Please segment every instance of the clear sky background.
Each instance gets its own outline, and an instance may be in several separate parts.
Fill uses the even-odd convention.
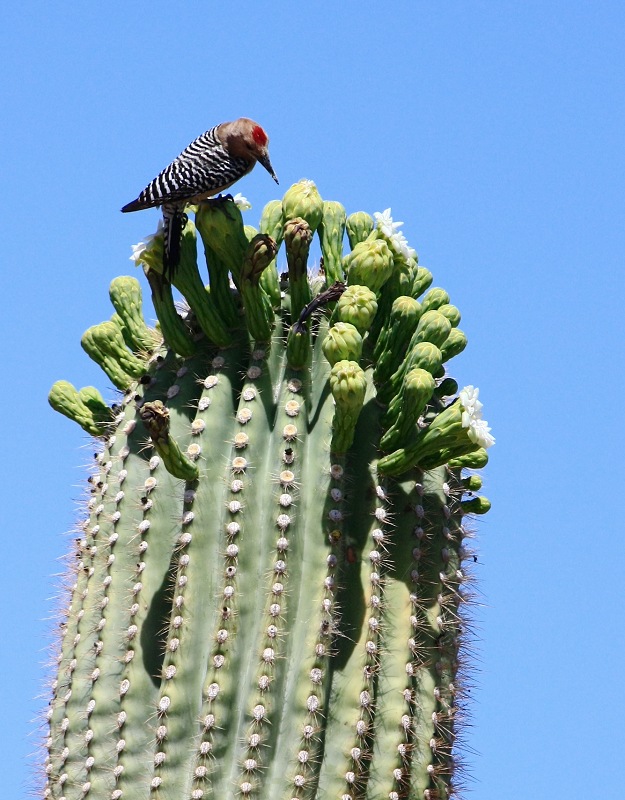
[[[0,399],[3,453],[0,474],[3,549],[1,629],[3,798],[26,797],[32,782],[44,668],[61,557],[77,512],[93,447],[79,428],[47,407],[47,391],[58,378],[112,392],[105,377],[80,349],[84,329],[109,317],[108,283],[120,273],[141,276],[128,259],[131,245],[156,228],[156,210],[123,216],[118,210],[197,135],[215,124],[244,115],[259,120],[271,135],[271,158],[284,190],[300,177],[314,178],[324,198],[340,200],[349,211],[391,208],[419,257],[461,310],[470,347],[452,363],[460,385],[477,384],[497,441],[483,479],[493,510],[479,521],[479,592],[472,718],[467,731],[470,796],[483,799],[618,797],[625,784],[623,723],[624,597],[619,564],[623,565],[624,331],[625,4],[621,1],[536,0],[360,2],[115,2],[53,3],[24,0],[0,11],[1,305],[2,354],[6,370]],[[266,172],[259,168],[237,186],[254,205],[246,220],[255,225],[265,202],[279,195]]]

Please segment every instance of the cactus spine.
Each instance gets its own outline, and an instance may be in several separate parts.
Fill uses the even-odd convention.
[[[51,389],[49,403],[101,441],[90,480],[89,509],[76,544],[76,563],[48,719],[45,797],[68,800],[247,798],[269,799],[446,798],[458,783],[453,751],[462,690],[467,515],[488,511],[488,501],[475,495],[482,482],[462,471],[484,465],[492,439],[473,386],[459,392],[442,365],[467,343],[457,326],[460,316],[441,288],[422,296],[432,282],[386,212],[372,217],[361,212],[347,217],[340,203],[322,201],[313,183],[305,180],[265,208],[258,233],[244,229],[241,213],[231,201],[198,207],[195,222],[203,241],[211,283],[206,289],[196,263],[196,227],[187,222],[176,283],[190,307],[180,316],[162,272],[162,236],[135,250],[151,287],[160,330],[149,329],[142,316],[139,283],[127,277],[112,281],[113,318],[88,330],[82,344],[124,396],[110,408],[92,386],[79,390],[62,380]],[[315,230],[323,247],[325,287],[308,279],[307,253]],[[279,285],[275,253],[284,240],[289,277]],[[352,250],[343,256],[345,230]]]

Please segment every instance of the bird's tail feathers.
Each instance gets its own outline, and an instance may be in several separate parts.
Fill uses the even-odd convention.
[[[182,234],[187,221],[187,216],[179,210],[171,210],[163,208],[164,225],[163,232],[164,241],[163,256],[163,275],[171,282],[175,274],[177,268],[180,262]]]
[[[143,203],[138,198],[125,205],[121,208],[121,212],[125,213],[134,211],[141,210],[145,207]]]

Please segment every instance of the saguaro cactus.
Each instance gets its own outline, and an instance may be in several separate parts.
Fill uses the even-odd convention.
[[[98,439],[86,516],[75,544],[75,566],[48,718],[45,797],[70,800],[198,800],[202,798],[330,799],[445,798],[458,786],[454,744],[462,700],[464,619],[467,596],[467,515],[488,511],[479,477],[464,470],[484,466],[492,439],[473,386],[459,391],[445,364],[466,345],[457,310],[418,261],[389,213],[347,215],[338,202],[323,202],[311,181],[300,182],[264,210],[259,233],[243,224],[241,212],[231,199],[202,205],[185,228],[175,287],[188,303],[180,312],[162,272],[162,235],[133,249],[148,278],[159,325],[151,330],[144,321],[138,281],[119,277],[111,285],[114,317],[86,331],[82,344],[122,394],[111,407],[92,386],[79,390],[61,380],[51,390],[49,403]],[[211,284],[206,289],[197,264],[196,225],[205,248]],[[324,260],[315,274],[309,272],[309,249],[316,230]],[[284,241],[288,273],[278,275],[276,254]],[[343,256],[345,230],[352,249]]]

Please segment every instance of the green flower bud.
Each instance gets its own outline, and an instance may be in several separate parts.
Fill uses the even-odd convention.
[[[353,360],[342,360],[333,365],[330,375],[330,387],[336,403],[346,409],[358,409],[363,405],[366,388],[366,380],[364,370]]]
[[[222,317],[221,308],[225,306],[219,302],[220,296],[216,286],[215,293],[206,290],[199,273],[197,263],[197,250],[196,229],[194,223],[189,220],[184,229],[181,242],[180,261],[172,280],[174,287],[179,290],[186,300],[194,314],[196,322],[211,342],[219,346],[228,346],[231,341],[231,336],[228,330],[227,315]],[[229,311],[227,304],[225,308]]]
[[[333,201],[324,201],[322,219],[317,231],[319,237],[323,259],[323,267],[326,277],[326,283],[328,287],[338,280],[343,280],[342,262],[343,250],[343,241],[346,224],[346,213],[344,208],[340,203]]]
[[[429,342],[420,342],[410,348],[407,354],[389,380],[379,385],[377,393],[378,401],[387,405],[399,393],[405,376],[410,369],[417,367],[426,370],[435,378],[441,367],[442,361],[442,354],[438,347]]]
[[[392,254],[386,242],[380,239],[370,241],[360,242],[354,248],[343,260],[343,266],[346,273],[348,286],[357,284],[367,286],[373,291],[377,293],[391,276],[394,267]]]
[[[203,203],[199,205],[195,218],[195,223],[205,245],[215,252],[219,259],[232,274],[233,279],[238,288],[239,276],[248,243],[244,227],[241,211],[233,201]]]
[[[447,339],[451,330],[451,324],[445,316],[436,310],[432,310],[426,312],[421,315],[417,328],[411,343],[414,345],[421,342],[429,342],[440,348]]]
[[[400,296],[393,302],[390,312],[380,332],[374,348],[374,380],[376,384],[383,383],[389,379],[402,363],[410,341],[417,327],[421,313],[421,307],[419,302],[408,296]]]
[[[468,341],[466,335],[459,328],[452,328],[446,341],[442,344],[441,349],[443,356],[443,361],[447,361],[464,350]]]
[[[384,296],[388,295],[389,308],[397,297],[402,296],[411,295],[415,269],[410,262],[403,261],[394,256],[394,268],[392,276],[385,284],[382,290]]]
[[[329,330],[322,344],[324,354],[331,365],[343,360],[358,362],[360,358],[362,351],[363,340],[356,327],[348,323],[340,322],[336,322]]]
[[[275,257],[278,249],[276,242],[269,236],[265,234],[256,234],[250,241],[245,256],[241,272],[241,281],[247,281],[256,286],[258,286],[262,272],[263,272]]]
[[[415,466],[425,469],[432,469],[445,463],[453,456],[460,456],[477,449],[478,445],[471,440],[461,422],[462,418],[463,408],[458,400],[438,414],[429,427],[418,436],[416,443],[400,448],[378,462],[378,471],[390,475],[398,475]]]
[[[260,232],[267,234],[274,240],[279,248],[283,240],[283,216],[282,203],[278,200],[268,202],[263,210],[259,225]],[[276,260],[275,258],[263,272],[261,276],[261,285],[265,290],[271,299],[272,304],[275,309],[280,308],[281,298],[281,294]]]
[[[269,235],[278,244],[282,243],[283,235],[283,213],[282,202],[279,200],[274,200],[267,203],[263,210],[259,224],[259,231]]]
[[[303,179],[289,187],[282,200],[283,218],[284,222],[297,218],[304,219],[313,233],[321,223],[323,212],[323,202],[313,181]]]
[[[347,287],[337,303],[336,315],[340,321],[352,324],[362,335],[369,329],[377,312],[378,306],[375,293],[367,287],[355,284]]]
[[[440,349],[435,345],[430,342],[420,342],[410,349],[406,361],[407,371],[412,368],[417,367],[425,370],[435,377],[440,369],[442,361],[442,357]]]
[[[457,327],[461,320],[461,315],[459,309],[455,306],[451,304],[442,304],[437,310],[445,316],[449,321],[453,328]]]
[[[307,325],[301,326],[294,324],[289,330],[287,338],[286,354],[287,358],[287,364],[291,369],[298,370],[302,369],[309,364],[312,353],[310,345],[310,334],[308,330]]]
[[[380,444],[381,450],[393,450],[410,438],[414,438],[414,430],[418,420],[424,411],[435,389],[435,381],[430,373],[420,368],[414,368],[407,373],[399,394],[400,401],[397,408],[397,417],[394,423],[381,438]]]
[[[199,469],[189,458],[182,453],[178,445],[170,435],[169,411],[159,400],[151,402],[144,403],[139,410],[139,415],[147,429],[154,445],[167,471],[175,477],[187,481],[196,480],[199,476]]]
[[[365,212],[355,212],[347,217],[346,226],[350,248],[353,250],[358,243],[365,241],[374,229],[374,222],[372,217]]]
[[[462,479],[461,483],[466,491],[474,492],[479,491],[482,487],[482,478],[478,475],[472,475]]]
[[[459,457],[455,457],[449,460],[448,466],[453,469],[460,469],[464,468],[473,469],[480,469],[486,466],[489,460],[488,454],[485,448],[478,448],[477,450]]]
[[[132,343],[131,346],[133,350],[145,350],[151,352],[157,344],[158,338],[153,330],[146,325],[143,315],[142,307],[142,293],[140,284],[136,278],[127,276],[119,276],[112,281],[109,288],[109,293],[111,301],[122,321],[126,334]]]
[[[109,321],[111,322],[120,329],[125,343],[129,349],[130,349],[134,352],[136,350],[135,343],[130,332],[121,316],[116,312],[111,315]],[[158,333],[155,330],[155,335],[159,341]]]
[[[431,285],[433,277],[429,270],[423,267],[418,267],[413,277],[412,289],[410,293],[415,299],[419,298]]]
[[[112,417],[112,413],[111,408],[107,405],[98,389],[92,386],[88,386],[80,389],[78,392],[80,399],[90,410],[96,418],[100,418],[101,420],[110,421]]]
[[[263,272],[260,279],[260,284],[269,297],[274,309],[279,309],[281,302],[281,293],[279,279],[275,258]]]
[[[343,360],[336,363],[332,368],[330,375],[330,386],[335,402],[335,413],[333,423],[333,433],[331,447],[333,453],[341,454],[347,452],[353,441],[356,424],[364,402],[366,391],[366,379],[364,371],[354,360]]]
[[[80,425],[89,434],[98,437],[108,432],[100,414],[96,414],[85,401],[84,397],[75,388],[72,384],[66,381],[57,381],[52,387],[48,396],[48,400],[52,408]],[[112,417],[110,408],[108,409],[109,419]],[[93,388],[87,386],[87,391]]]
[[[490,447],[495,441],[486,422],[481,415],[482,404],[478,400],[479,391],[472,386],[467,386],[461,391],[458,399],[439,413],[425,430],[421,431],[415,443],[399,449],[378,462],[379,471],[392,475],[397,475],[414,466],[429,470],[484,447]]]
[[[387,322],[394,302],[399,296],[410,296],[412,291],[413,275],[416,268],[412,259],[408,261],[393,254],[394,267],[391,276],[385,283],[378,295],[378,312],[375,320],[369,331],[370,343],[377,343],[382,329]]]
[[[211,302],[212,308],[216,310],[226,329],[236,326],[239,319],[239,307],[230,283],[228,268],[213,249],[203,239],[206,265],[208,270]],[[204,289],[203,281],[199,278],[199,282]],[[179,266],[176,275],[181,271]],[[183,252],[184,248],[184,234],[183,236]]]
[[[276,256],[277,246],[273,239],[265,234],[257,234],[248,245],[240,276],[240,289],[246,314],[246,318],[249,332],[253,339],[259,341],[266,341],[270,340],[274,316],[270,298],[260,284],[262,273]]]
[[[178,354],[184,357],[190,357],[195,351],[195,345],[191,337],[189,329],[177,311],[174,304],[171,285],[160,273],[150,268],[143,268],[152,291],[152,300],[162,335],[167,345]]]
[[[287,257],[290,257],[293,267],[294,277],[300,277],[307,274],[307,260],[310,247],[312,241],[313,233],[307,222],[302,218],[292,218],[285,223],[284,230],[284,236],[287,252]]]
[[[453,397],[458,391],[458,384],[456,380],[448,376],[441,381],[437,387],[435,394],[438,398]]]
[[[449,295],[444,289],[435,287],[431,289],[423,299],[421,302],[422,308],[424,313],[429,310],[436,310],[441,306],[448,304],[450,300]]]
[[[302,218],[293,218],[286,222],[284,228],[284,239],[287,253],[291,306],[291,316],[294,321],[298,318],[302,310],[311,301],[311,293],[307,273],[307,260],[313,233],[307,222]]]
[[[461,507],[464,514],[470,513],[480,515],[487,513],[491,507],[490,501],[485,497],[477,497],[461,502]]]
[[[127,348],[120,328],[110,320],[91,327],[82,336],[81,345],[90,357],[99,364],[116,386],[121,389],[125,389],[129,387],[133,380],[141,376],[146,370],[144,363],[131,353]]]

